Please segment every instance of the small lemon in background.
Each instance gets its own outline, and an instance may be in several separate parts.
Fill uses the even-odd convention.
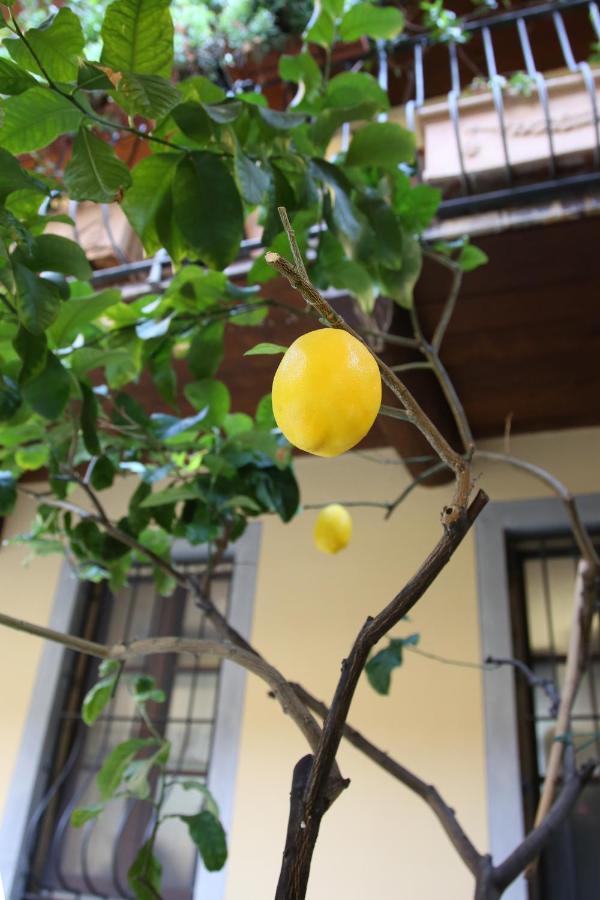
[[[314,529],[314,541],[317,548],[325,553],[334,554],[345,548],[351,539],[352,531],[352,518],[347,509],[341,504],[333,503],[322,509],[317,518]]]
[[[304,451],[324,457],[332,457],[345,452],[357,444],[371,428],[381,405],[381,379],[377,363],[365,345],[344,330],[323,328],[301,335],[286,351],[274,376],[272,395],[273,412],[278,426],[291,444]]]

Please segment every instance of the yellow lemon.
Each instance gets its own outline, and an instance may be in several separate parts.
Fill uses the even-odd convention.
[[[277,424],[290,443],[302,450],[321,456],[330,457],[343,453],[358,443],[371,428],[381,404],[381,380],[377,364],[368,349],[358,340],[346,332],[338,329],[324,328],[301,335],[287,350],[274,376],[272,394],[273,411]]]
[[[318,549],[326,553],[334,554],[345,548],[349,543],[352,532],[352,519],[348,511],[342,504],[330,504],[320,511],[314,527],[314,540]]]

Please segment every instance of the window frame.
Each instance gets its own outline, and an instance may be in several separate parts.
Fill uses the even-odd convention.
[[[28,823],[42,795],[46,781],[44,762],[49,758],[56,738],[62,688],[70,668],[70,650],[46,641],[38,668],[0,828],[0,870],[7,900],[21,900],[28,866],[25,852]],[[236,778],[243,717],[246,671],[224,659],[219,680],[217,707],[207,784],[219,804],[222,824],[229,835],[232,826]],[[233,563],[228,620],[246,639],[250,638],[253,615],[262,524],[254,522],[249,524],[244,534],[228,551],[223,560]],[[65,562],[60,571],[48,627],[68,633],[78,626],[86,588],[73,577]],[[209,874],[198,864],[191,900],[224,900],[228,866],[219,872]],[[172,555],[173,562],[200,563],[207,559],[207,546],[194,546],[180,540],[173,542]]]
[[[508,542],[508,538],[550,535],[571,530],[563,502],[556,497],[515,501],[492,502],[485,508],[475,524],[476,559],[482,659],[492,656],[504,658],[513,656]],[[490,852],[495,861],[502,861],[524,835],[524,822],[521,779],[518,723],[514,671],[510,666],[497,670],[482,672],[483,692],[488,831]],[[588,528],[600,528],[600,493],[576,496],[579,512]],[[506,900],[527,900],[528,894],[526,880],[521,876],[506,892]]]

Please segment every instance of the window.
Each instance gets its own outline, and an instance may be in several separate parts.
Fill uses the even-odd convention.
[[[482,657],[521,658],[542,672],[556,672],[560,683],[564,639],[571,611],[575,566],[567,516],[561,502],[554,499],[489,504],[475,525]],[[530,824],[544,772],[551,723],[547,720],[548,705],[543,694],[534,698],[509,666],[483,672],[488,827],[490,851],[496,863],[502,861],[513,850]],[[568,892],[583,891],[580,882],[591,877],[597,892],[598,870],[589,875],[586,839],[579,830],[576,837],[581,859],[574,887],[564,880],[559,883],[556,866],[569,878],[565,854],[571,853],[576,829],[591,826],[582,814],[598,816],[598,784],[593,784],[582,798],[575,817],[563,833],[561,854],[558,850],[559,835],[540,877],[547,882],[536,887],[532,896],[523,876],[506,891],[506,900],[587,900],[588,894]],[[582,733],[594,733],[597,714],[591,691],[599,695],[598,668],[600,661],[596,657],[592,682],[582,687],[577,712]],[[579,510],[588,527],[600,531],[600,496],[587,495],[577,498]],[[545,562],[540,554],[540,546],[545,547]],[[599,651],[596,633],[595,657]],[[598,821],[596,817],[595,832],[597,842]],[[555,893],[542,893],[543,888]]]
[[[151,827],[151,805],[145,802],[113,801],[99,818],[74,831],[68,823],[72,809],[96,801],[95,775],[102,760],[117,743],[143,734],[123,678],[111,703],[90,730],[80,721],[81,698],[97,678],[97,661],[49,646],[44,655],[0,840],[0,862],[6,882],[7,900],[71,900],[75,898],[128,898],[127,870]],[[215,658],[173,654],[152,656],[128,663],[124,671],[151,674],[168,695],[165,704],[148,704],[155,727],[172,743],[169,773],[175,783],[194,777],[206,780],[219,802],[225,829],[230,827],[235,769],[243,699],[243,670]],[[214,636],[211,625],[182,588],[166,600],[156,594],[149,571],[139,567],[130,585],[112,597],[103,585],[79,586],[65,575],[57,593],[58,617],[65,600],[64,584],[69,584],[71,606],[68,629],[105,644],[158,635]],[[199,870],[197,854],[183,824],[173,818],[159,830],[156,852],[163,865],[163,897],[167,900],[189,900],[202,881],[202,899],[215,900],[223,896],[225,873],[207,875]],[[249,631],[260,526],[253,525],[234,548],[231,556],[218,568],[213,583],[213,601],[245,636]],[[175,786],[170,792],[167,812],[195,813],[199,794]],[[178,549],[179,564],[191,571],[202,567],[202,556],[195,548]],[[29,785],[26,810],[21,810],[22,782]]]
[[[563,684],[578,554],[570,537],[542,537],[510,540],[508,549],[514,655],[528,665],[537,675],[554,683],[561,690]],[[530,887],[531,900],[596,900],[600,881],[600,861],[597,850],[597,842],[600,831],[600,781],[596,778],[584,790],[571,817],[557,833],[542,856],[537,877]],[[516,678],[516,694],[525,825],[528,829],[532,827],[549,754],[554,738],[555,718],[549,698],[540,689],[532,690],[523,678]],[[572,724],[572,735],[579,765],[587,757],[600,758],[600,635],[596,618],[591,638],[590,664],[577,695]]]

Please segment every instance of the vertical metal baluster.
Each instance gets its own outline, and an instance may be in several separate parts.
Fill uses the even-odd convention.
[[[517,21],[517,28],[527,73],[536,83],[539,99],[544,115],[549,148],[549,164],[551,177],[556,177],[556,161],[552,128],[552,123],[547,88],[543,74],[536,69],[534,58],[525,20],[520,17]]]
[[[574,56],[564,21],[560,12],[556,11],[551,15],[566,65],[571,71],[580,73],[590,99],[592,114],[592,119],[595,135],[594,160],[596,167],[600,167],[600,134],[596,90],[594,78],[588,63],[584,62],[577,63]],[[592,15],[592,25],[594,20]]]
[[[413,48],[414,78],[415,76],[415,99],[407,102],[405,106],[406,125],[408,129],[416,133],[416,110],[422,106],[424,102],[424,80],[423,57],[423,46],[421,42],[416,42]],[[418,181],[422,180],[422,175],[420,161],[417,154],[416,164]]]
[[[491,84],[492,94],[500,127],[501,140],[505,162],[505,167],[506,181],[509,186],[512,182],[512,174],[509,156],[504,115],[504,106],[502,90],[498,82],[498,75],[495,58],[491,33],[489,27],[486,26],[482,28],[482,35],[488,73]]]
[[[460,169],[460,177],[463,194],[469,194],[471,191],[471,182],[464,163],[464,157],[460,132],[460,124],[459,99],[461,90],[460,75],[456,46],[455,42],[450,42],[448,46],[451,82],[451,90],[448,94],[448,106],[450,118],[454,133]]]
[[[597,37],[600,41],[600,12],[598,6],[596,2],[591,2],[589,5],[589,17]]]

